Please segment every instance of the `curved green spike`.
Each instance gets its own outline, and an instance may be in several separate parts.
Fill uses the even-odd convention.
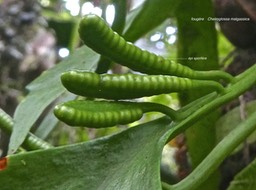
[[[134,102],[114,101],[101,101],[79,100],[74,100],[56,106],[54,112],[55,116],[60,120],[66,123],[71,126],[83,126],[91,128],[98,128],[111,127],[120,124],[128,124],[138,120],[142,117],[144,113],[149,112],[156,111],[161,112],[167,115],[173,119],[177,118],[176,112],[170,108],[166,106],[154,103],[145,102],[139,103]]]
[[[84,43],[95,51],[104,56],[108,57],[114,61],[119,63],[132,69],[143,73],[152,74],[157,74],[170,75],[189,78],[197,79],[212,80],[216,80],[223,79],[229,82],[233,80],[233,77],[229,74],[225,72],[217,70],[207,71],[195,71],[186,66],[182,65],[166,59],[153,53],[143,50],[133,44],[128,42],[118,34],[111,29],[104,20],[96,15],[90,14],[87,15],[81,20],[79,28],[79,34]]]
[[[213,91],[221,92],[225,90],[222,85],[217,82],[213,81],[201,80],[197,80],[185,78],[181,78],[173,76],[161,75],[149,75],[127,74],[102,74],[100,75],[92,72],[80,71],[69,71],[62,74],[61,79],[62,83],[69,91],[78,95],[95,98],[113,99],[117,100],[122,99],[130,99],[156,95],[163,94],[167,94],[173,92],[178,92],[185,91],[191,89],[199,89],[204,87],[208,87],[213,89]]]

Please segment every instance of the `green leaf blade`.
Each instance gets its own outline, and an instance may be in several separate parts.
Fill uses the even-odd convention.
[[[120,189],[124,190],[133,189],[161,189],[160,176],[160,162],[162,149],[167,138],[161,138],[169,129],[170,120],[167,118],[161,118],[161,119],[131,128],[118,134],[88,142],[72,145],[60,147],[43,151],[35,151],[23,154],[12,155],[8,157],[8,161],[7,166],[4,170],[0,171],[1,189],[5,190],[13,189],[17,190],[26,189],[46,189],[50,190],[59,189],[66,189],[79,190],[84,189],[89,190],[102,189],[107,190]]]
[[[18,106],[15,112],[14,117],[14,127],[9,146],[9,154],[14,153],[23,142],[30,129],[35,122],[46,107],[64,92],[65,92],[65,88],[61,84],[60,78],[60,74],[65,71],[72,69],[78,69],[95,70],[96,62],[99,56],[90,49],[85,46],[83,46],[76,51],[69,57],[51,69],[45,72],[39,77],[30,84],[27,87],[30,92],[27,96]],[[76,60],[76,62],[73,61]]]

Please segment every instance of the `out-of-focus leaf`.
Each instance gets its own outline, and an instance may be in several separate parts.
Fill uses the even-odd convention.
[[[72,52],[74,47],[73,45],[76,44],[77,46],[77,41],[78,31],[77,33],[78,25],[78,18],[72,16],[66,12],[59,12],[57,15],[56,12],[51,10],[51,11],[44,9],[42,12],[43,15],[47,20],[49,27],[49,28],[53,29],[56,35],[57,41],[57,45],[60,47],[68,47]],[[64,27],[64,31],[63,29]]]
[[[147,0],[143,5],[136,9],[133,13],[132,16],[128,17],[129,19],[133,18],[132,21],[127,22],[126,27],[124,33],[124,38],[132,43],[148,32],[159,25],[168,18],[172,16],[173,16],[177,6],[180,2],[181,1],[173,0]]]
[[[217,140],[218,142],[224,138],[229,133],[235,128],[238,123],[242,122],[241,118],[240,107],[237,107],[230,111],[219,119],[216,124],[216,134]],[[252,101],[248,103],[247,103],[244,111],[247,115],[248,116],[255,111],[256,103],[256,101]],[[247,142],[250,143],[252,143],[256,141],[256,132],[254,132],[247,138]],[[241,150],[241,149],[243,146],[244,145],[240,145],[240,146],[236,148],[236,151]]]
[[[228,66],[232,61],[233,59],[231,55],[233,50],[235,49],[234,47],[220,31],[219,30],[217,34],[218,40],[218,52],[221,66],[224,67]]]
[[[182,64],[186,65],[196,70],[205,70],[218,69],[217,40],[216,31],[214,22],[203,21],[199,22],[193,21],[193,18],[206,18],[214,16],[212,1],[208,0],[203,1],[199,0],[182,0],[176,12],[177,17],[178,35],[178,58]],[[188,154],[190,158],[192,169],[194,169],[209,153],[215,145],[215,122],[217,119],[219,114],[217,110],[201,120],[187,130],[185,134],[186,138],[186,144],[188,148]],[[199,90],[192,90],[184,93],[180,96],[181,104],[185,104],[196,99],[209,91],[206,87]],[[214,190],[218,187],[219,176],[216,171],[203,185],[197,188],[199,190],[203,189]],[[197,60],[193,58],[198,57],[205,57],[205,59]]]
[[[52,107],[49,111],[49,112],[44,118],[42,122],[34,133],[34,134],[40,138],[45,139],[54,128],[57,124],[60,121],[51,113],[53,113],[53,109]]]
[[[53,113],[54,107],[51,107],[48,111],[47,109],[48,113],[46,115],[43,119],[39,126],[35,131],[34,134],[38,137],[44,139],[48,136],[51,131],[52,131],[59,121],[55,116]],[[57,100],[56,104],[58,103],[67,101],[75,99],[76,95],[68,93],[63,95],[62,94],[61,98],[58,98],[58,102]]]
[[[76,50],[73,54],[63,61],[51,69],[45,72],[39,77],[26,87],[29,91],[29,93],[25,98],[18,106],[15,112],[14,117],[14,125],[13,132],[11,136],[9,147],[9,154],[14,153],[22,143],[29,131],[32,126],[46,107],[54,100],[62,94],[65,90],[61,83],[60,78],[61,73],[68,70],[73,69],[77,69],[94,70],[99,56],[94,52],[90,49],[84,46]]]
[[[228,188],[228,190],[252,190],[256,189],[256,182],[255,178],[256,174],[256,158],[253,162],[248,165],[248,166],[235,176],[234,180],[233,180]]]
[[[115,7],[115,17],[112,25],[112,29],[117,32],[117,33],[122,34],[123,29],[124,29],[126,17],[127,7],[127,1],[125,0],[111,0],[114,2],[112,2]]]
[[[161,189],[160,174],[160,162],[162,149],[167,138],[161,138],[169,129],[170,119],[164,118],[149,123],[131,128],[115,135],[98,139],[93,141],[41,151],[36,151],[22,154],[12,155],[7,158],[7,166],[4,170],[0,171],[1,187],[2,190],[8,190],[13,189],[18,190],[29,189],[66,190],[64,189],[81,190],[81,189],[92,190],[98,189],[107,190],[120,189],[125,190],[136,189],[140,190],[145,189],[152,189],[156,190]]]

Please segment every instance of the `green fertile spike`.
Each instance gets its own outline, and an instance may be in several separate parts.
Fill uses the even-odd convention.
[[[55,107],[54,113],[58,119],[66,123],[71,126],[83,126],[91,128],[97,128],[110,127],[114,126],[118,124],[127,124],[139,120],[143,115],[143,111],[135,105],[127,103],[122,104],[113,102],[95,101],[83,101],[73,100],[75,101],[70,101],[62,104]]]
[[[214,81],[195,80],[186,78],[181,78],[172,76],[162,75],[149,75],[127,74],[104,74],[100,75],[92,72],[78,71],[70,71],[62,74],[61,79],[64,86],[71,92],[78,95],[95,98],[113,99],[117,100],[122,99],[131,99],[162,94],[167,94],[172,92],[176,92],[185,91],[191,89],[199,89],[203,87],[207,87],[211,88],[215,91],[221,92],[225,89],[220,84]]]
[[[225,72],[216,70],[210,71],[195,71],[186,66],[173,62],[162,57],[141,49],[133,44],[128,42],[111,29],[103,19],[93,14],[89,14],[84,17],[80,22],[79,31],[80,37],[87,46],[91,48],[95,51],[104,56],[108,57],[114,61],[119,63],[132,69],[144,73],[151,74],[155,74],[170,75],[195,79],[216,80],[223,79],[227,81],[232,81],[233,77],[229,74]]]
[[[52,146],[46,142],[39,138],[33,134],[29,132],[22,145],[22,147],[23,147],[28,150],[32,150],[45,149],[51,148]],[[7,134],[11,134],[13,129],[13,119],[6,113],[0,108],[0,129],[1,129],[7,133]]]
[[[173,119],[176,120],[178,116],[176,112],[170,108],[166,106],[160,104],[144,102],[140,103],[132,102],[126,102],[120,101],[116,102],[112,101],[101,101],[79,100],[74,100],[56,106],[54,112],[55,116],[60,120],[66,123],[71,126],[82,126],[92,128],[98,128],[111,127],[120,124],[128,124],[138,120],[142,118],[143,114],[147,112],[156,111],[161,112],[167,115]]]

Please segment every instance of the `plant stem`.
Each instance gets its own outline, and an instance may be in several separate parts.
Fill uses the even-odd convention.
[[[194,112],[186,118],[180,122],[175,124],[173,122],[172,127],[170,131],[165,135],[169,136],[168,140],[173,138],[184,131],[192,125],[201,118],[206,115],[210,113],[214,110],[228,102],[238,97],[249,89],[254,85],[256,84],[256,79],[255,75],[256,71],[256,65],[254,65],[246,71],[235,78],[240,80],[237,81],[237,82],[230,86],[226,88],[226,92],[222,95],[217,97],[211,101],[210,102]]]
[[[176,111],[169,107],[161,104],[148,102],[139,103],[137,104],[143,105],[139,107],[143,110],[144,114],[145,112],[149,112],[156,111],[164,114],[171,118],[173,121],[177,122],[183,120],[193,113],[194,112],[206,104],[214,98],[216,98],[218,94],[215,92],[208,94],[192,102],[187,105]]]
[[[195,71],[195,72],[199,77],[200,75],[200,79],[204,79],[208,80],[207,79],[215,80],[219,81],[218,80],[222,79],[228,82],[234,82],[234,77],[228,73],[227,73],[223,71],[215,70],[211,70],[213,71]]]
[[[252,115],[248,117],[248,119],[241,123],[222,140],[211,152],[193,172],[186,178],[182,181],[177,184],[173,185],[172,185],[170,189],[181,190],[187,190],[187,189],[191,190],[195,189],[214,172],[226,157],[240,144],[254,131],[256,130],[256,110]]]
[[[256,127],[256,113],[255,113],[240,125],[235,130],[219,143],[209,155],[203,161],[189,176],[179,183],[175,185],[170,186],[169,190],[179,190],[194,189],[196,188],[207,179],[223,160],[228,154],[252,132]],[[214,99],[210,102],[193,113],[182,121],[178,123],[172,123],[171,128],[166,134],[166,139],[169,140],[173,138],[188,128],[198,120],[212,111],[226,103],[236,98],[242,94],[256,84],[256,79],[255,75],[256,71],[256,64],[243,73],[236,77],[236,82],[230,86],[226,88],[226,93]]]

